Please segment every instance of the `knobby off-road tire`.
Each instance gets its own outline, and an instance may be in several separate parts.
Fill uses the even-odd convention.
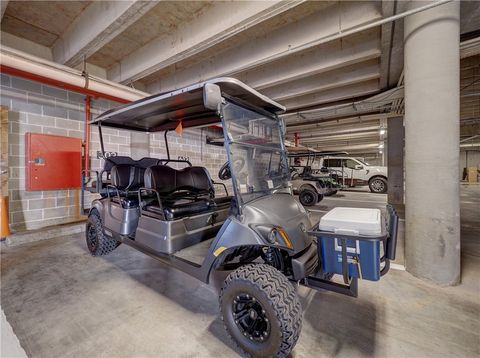
[[[220,308],[225,328],[231,338],[247,356],[260,357],[286,357],[293,349],[299,337],[301,330],[302,311],[300,302],[294,288],[285,276],[279,271],[273,267],[265,264],[249,264],[239,268],[228,275],[220,292]]]
[[[303,206],[312,206],[318,203],[319,201],[319,197],[317,193],[317,192],[312,189],[305,188],[304,190],[303,188],[299,195],[299,200]],[[323,195],[322,198],[323,200]]]
[[[86,226],[86,240],[87,246],[90,252],[94,256],[98,256],[105,255],[111,252],[121,244],[117,241],[104,235],[102,221],[99,213],[97,209],[92,209],[89,214]]]

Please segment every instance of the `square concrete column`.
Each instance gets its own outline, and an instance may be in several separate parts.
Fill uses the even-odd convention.
[[[458,1],[454,1],[410,16],[405,19],[404,43],[405,103],[405,177],[406,181],[405,194],[406,226],[405,243],[406,269],[414,275],[441,285],[453,285],[460,281],[460,220],[458,168],[459,164],[459,26],[460,5]],[[410,8],[420,6],[419,2],[413,1]]]
[[[388,169],[388,204],[403,205],[404,201],[404,143],[405,133],[403,121],[403,116],[395,117],[388,118],[387,124],[388,128],[387,147],[386,145]]]

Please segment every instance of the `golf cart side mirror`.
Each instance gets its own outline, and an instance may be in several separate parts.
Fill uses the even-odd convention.
[[[355,169],[358,170],[362,170],[364,167],[361,165],[357,164],[356,166],[355,164]]]
[[[220,88],[218,85],[211,83],[206,83],[204,86],[203,96],[203,100],[205,108],[212,110],[217,111],[222,101],[222,97]]]

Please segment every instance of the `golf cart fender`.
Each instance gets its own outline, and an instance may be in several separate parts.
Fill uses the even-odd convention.
[[[309,184],[302,184],[304,185],[300,186],[299,191],[300,192],[306,189],[309,189],[314,191],[317,192],[317,189],[319,189],[314,186],[315,185]]]
[[[102,220],[104,223],[105,217],[104,218],[105,213],[104,208],[104,204],[102,200],[100,199],[95,199],[92,203],[92,207],[90,208],[89,213],[94,209],[96,209],[99,213]]]
[[[218,233],[216,238],[210,249],[205,262],[208,269],[208,277],[223,263],[227,255],[235,249],[243,246],[254,247],[268,247],[270,246],[282,249],[282,247],[269,243],[252,229],[246,225],[233,218],[227,219]]]

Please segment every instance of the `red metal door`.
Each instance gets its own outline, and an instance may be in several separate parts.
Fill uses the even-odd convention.
[[[81,188],[81,171],[82,143],[82,139],[51,135],[32,133],[26,133],[26,190],[28,191]]]

